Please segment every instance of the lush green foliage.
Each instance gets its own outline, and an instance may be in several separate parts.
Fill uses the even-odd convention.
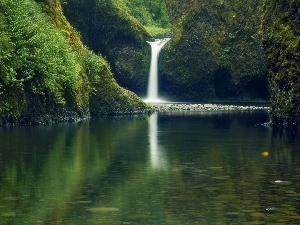
[[[157,36],[170,32],[171,28],[170,20],[169,19],[166,8],[165,1],[163,0],[142,0],[144,1],[136,0],[119,0],[120,4],[122,4],[126,6],[127,10],[129,13],[131,15],[141,22],[152,36]]]
[[[3,91],[1,99],[10,99],[8,90],[15,86],[22,93],[27,92],[31,94],[31,97],[35,96],[41,103],[46,104],[45,101],[51,99],[57,109],[64,108],[66,104],[65,93],[70,93],[71,98],[76,98],[76,93],[80,85],[78,77],[80,66],[76,60],[76,56],[61,33],[53,27],[46,16],[40,12],[40,8],[34,2],[29,0],[19,1],[11,1],[5,0],[0,3],[2,14],[2,23],[6,24],[7,30],[6,43],[10,47],[5,49],[10,52],[3,53],[1,64],[5,71],[1,71],[1,80]],[[33,107],[39,102],[33,102],[29,99],[23,99],[23,102],[29,103],[28,107]],[[9,106],[7,112],[2,112],[4,116],[10,115],[14,117],[13,109]]]
[[[42,3],[43,8],[33,0],[2,0],[0,4],[0,32],[1,36],[0,43],[0,119],[13,118],[31,121],[46,116],[62,117],[58,114],[64,115],[69,111],[81,115],[93,109],[98,114],[120,111],[134,111],[136,105],[141,108],[145,107],[138,97],[119,87],[113,78],[106,61],[101,57],[86,49],[82,44],[78,35],[63,16],[59,1],[53,0]],[[117,107],[111,99],[121,99]],[[93,101],[93,96],[97,96],[97,102]],[[102,86],[109,87],[104,90]]]

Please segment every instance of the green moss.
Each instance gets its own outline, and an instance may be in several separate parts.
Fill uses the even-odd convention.
[[[1,64],[0,87],[0,115],[1,121],[10,120],[21,120],[25,122],[39,122],[62,121],[86,116],[89,110],[101,114],[105,114],[109,111],[124,112],[146,109],[146,105],[135,95],[118,86],[111,73],[108,63],[101,57],[88,50],[82,43],[77,33],[70,25],[64,16],[58,0],[48,0],[43,3],[36,4],[33,0],[16,1],[5,0],[0,2],[0,24],[1,28],[0,53]],[[97,102],[93,99],[97,95]]]
[[[265,13],[263,23],[263,30],[264,34],[263,39],[266,50],[266,56],[268,61],[269,73],[269,79],[271,94],[272,110],[271,114],[274,127],[280,127],[297,128],[300,124],[299,118],[300,114],[300,102],[299,98],[300,88],[299,84],[300,66],[300,59],[299,55],[300,45],[300,36],[299,31],[300,27],[299,22],[299,11],[295,10],[299,6],[300,2],[292,0],[287,3],[280,1],[265,1]]]
[[[32,99],[39,99],[45,106],[47,99],[51,99],[52,106],[57,111],[66,109],[66,101],[64,97],[66,92],[75,93],[78,86],[78,74],[79,66],[76,60],[76,56],[60,32],[52,26],[46,16],[40,12],[40,8],[34,2],[26,0],[21,2],[11,1],[2,1],[1,6],[5,16],[5,21],[9,28],[9,35],[13,44],[11,61],[7,61],[10,68],[9,73],[4,73],[5,78],[3,80],[4,89],[14,86],[18,86],[22,90],[29,93],[32,98],[25,99],[29,110],[35,102],[32,102]],[[16,113],[11,112],[12,115]],[[77,96],[71,96],[74,98]]]
[[[167,12],[165,1],[157,0],[146,0],[142,1],[138,0],[118,0],[118,4],[122,4],[125,9],[126,7],[126,11],[140,22],[143,26],[148,27],[154,27],[157,29],[171,29],[171,25]],[[155,33],[152,34],[155,36]]]
[[[157,38],[161,37],[165,37],[168,36],[169,33],[170,35],[171,29],[167,28],[162,28],[154,26],[145,26],[145,28],[149,34],[153,37],[157,37]]]
[[[108,1],[85,0],[81,1],[69,0],[63,6],[67,17],[71,24],[79,30],[82,36],[84,43],[97,53],[103,55],[110,63],[112,72],[117,81],[120,85],[141,95],[146,91],[147,79],[149,67],[150,48],[146,42],[150,37],[149,33],[141,23],[129,13],[125,6],[119,3],[123,1],[117,1],[107,0]]]
[[[266,72],[267,72],[262,45],[259,34],[261,1],[256,0],[246,1],[231,1],[227,0],[221,1],[181,1],[167,0],[167,5],[170,16],[173,23],[174,34],[166,54],[166,63],[163,70],[165,92],[173,94],[180,100],[197,101],[229,98],[239,100],[256,100],[268,98],[268,92]],[[223,92],[218,84],[222,82],[229,85],[226,87],[227,93]],[[221,96],[217,93],[224,93]]]

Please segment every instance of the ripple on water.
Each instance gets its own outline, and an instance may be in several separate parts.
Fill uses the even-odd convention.
[[[2,213],[1,216],[4,217],[15,217],[16,216],[16,212],[5,212],[7,213]]]
[[[221,189],[217,187],[205,187],[203,188],[202,189],[202,190],[207,191],[213,192],[214,191],[218,191]]]
[[[215,166],[211,167],[206,168],[209,170],[223,170],[223,167]]]
[[[87,208],[86,210],[94,213],[109,212],[116,212],[120,210],[118,208],[110,207],[89,207],[91,208]]]
[[[274,185],[285,186],[291,185],[293,183],[289,181],[275,180],[277,181],[271,181],[270,183]]]
[[[212,179],[219,180],[225,180],[231,177],[226,175],[224,176],[220,176],[212,177]]]

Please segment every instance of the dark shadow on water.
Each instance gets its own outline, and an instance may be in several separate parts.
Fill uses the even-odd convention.
[[[288,129],[278,128],[274,128],[273,126],[272,131],[272,138],[275,139],[279,139],[286,142],[290,144],[296,144],[300,142],[300,136],[299,129],[287,128]]]

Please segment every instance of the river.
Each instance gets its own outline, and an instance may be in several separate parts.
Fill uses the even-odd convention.
[[[260,124],[270,121],[266,110],[250,110],[242,111],[167,112],[156,113],[148,117],[109,117],[89,120],[78,123],[47,126],[7,127],[0,128],[0,225],[45,224],[62,224],[66,225],[155,224],[185,225],[194,224],[298,224],[300,220],[300,155],[299,142],[291,141],[283,136],[274,136],[270,128]]]

